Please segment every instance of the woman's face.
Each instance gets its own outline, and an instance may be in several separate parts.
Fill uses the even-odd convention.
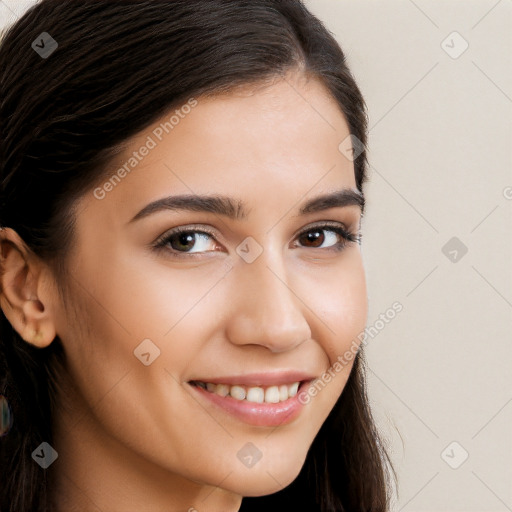
[[[69,256],[69,297],[57,309],[56,330],[64,345],[74,391],[69,390],[69,411],[61,416],[62,431],[55,443],[71,437],[99,481],[111,479],[115,471],[137,477],[150,488],[161,484],[174,492],[213,486],[220,488],[242,496],[268,495],[286,486],[298,475],[310,446],[344,388],[352,363],[347,364],[314,396],[304,406],[293,394],[293,383],[300,382],[299,395],[307,389],[309,380],[320,377],[352,346],[365,326],[367,311],[365,275],[359,245],[337,233],[339,227],[357,235],[362,211],[356,200],[318,201],[319,197],[356,189],[353,162],[338,149],[350,132],[338,106],[319,83],[291,76],[270,86],[207,99],[199,97],[177,113],[172,112],[134,138],[111,171],[119,177],[83,197],[77,207],[76,244]],[[58,455],[79,473],[79,464],[65,449]],[[192,382],[224,384],[204,390]],[[117,172],[126,162],[130,172]],[[161,127],[174,114],[172,124]]]

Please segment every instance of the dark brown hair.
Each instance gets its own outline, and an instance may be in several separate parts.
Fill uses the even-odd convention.
[[[297,69],[321,81],[336,101],[353,135],[366,147],[367,120],[364,100],[347,66],[341,47],[318,19],[299,0],[140,0],[122,1],[74,0],[43,0],[28,10],[6,33],[0,45],[0,226],[13,228],[35,254],[50,264],[59,276],[64,276],[66,257],[73,244],[74,202],[100,182],[123,143],[190,97],[228,93],[240,85],[257,84]],[[381,512],[388,510],[391,467],[372,418],[366,393],[362,353],[359,352],[343,393],[312,444],[300,474],[292,484],[274,495],[243,499],[241,511],[275,510],[281,505],[287,510]],[[66,361],[62,344],[58,337],[44,350],[25,343],[2,314],[0,318],[0,393],[6,397],[13,413],[13,428],[0,439],[0,463],[3,475],[0,494],[0,512],[45,512],[51,510],[52,489],[46,471],[33,462],[30,454],[43,441],[52,442],[52,414],[59,373]],[[44,59],[31,45],[45,32],[59,44],[56,50]],[[354,160],[356,186],[361,192],[366,178],[367,159],[365,150]]]

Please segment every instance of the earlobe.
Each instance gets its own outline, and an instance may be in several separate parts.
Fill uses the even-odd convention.
[[[43,297],[38,295],[43,288],[42,283],[46,275],[43,262],[33,254],[15,231],[9,228],[3,228],[0,232],[0,306],[7,319],[22,338],[29,343],[40,348],[47,346],[52,342],[56,334],[54,322],[51,314],[48,294]]]

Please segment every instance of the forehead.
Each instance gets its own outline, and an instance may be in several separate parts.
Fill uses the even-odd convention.
[[[322,84],[314,79],[306,80],[298,76],[288,76],[264,87],[246,87],[220,96],[193,98],[172,110],[128,142],[126,148],[113,164],[99,187],[106,193],[100,201],[90,196],[86,199],[101,218],[110,218],[112,222],[126,221],[151,201],[173,194],[216,194],[246,197],[251,208],[264,204],[280,207],[305,195],[311,190],[317,192],[355,186],[353,163],[340,152],[339,145],[349,134],[349,129],[340,108]]]

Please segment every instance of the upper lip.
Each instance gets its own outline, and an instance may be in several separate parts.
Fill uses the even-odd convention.
[[[214,377],[200,377],[192,379],[188,382],[200,382],[218,384],[236,385],[239,384],[247,386],[259,386],[257,385],[268,386],[286,384],[291,384],[295,382],[308,381],[316,378],[313,374],[297,370],[281,370],[283,371],[265,372],[253,373],[249,374]]]

